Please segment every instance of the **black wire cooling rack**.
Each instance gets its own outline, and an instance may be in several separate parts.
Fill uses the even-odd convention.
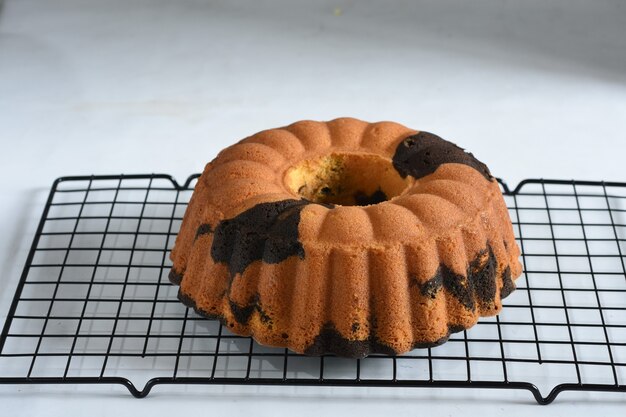
[[[453,335],[448,343],[433,349],[419,349],[398,357],[375,355],[358,361],[333,357],[305,357],[282,349],[262,347],[248,338],[233,335],[216,322],[200,318],[176,299],[177,288],[168,283],[169,254],[197,176],[192,176],[181,186],[168,175],[65,177],[54,181],[0,339],[0,384],[122,384],[136,397],[145,397],[154,386],[164,384],[224,384],[519,389],[529,390],[539,404],[550,404],[563,390],[626,392],[626,183],[544,180],[525,180],[513,191],[500,181],[521,249],[525,271],[499,317],[481,319],[472,329]]]

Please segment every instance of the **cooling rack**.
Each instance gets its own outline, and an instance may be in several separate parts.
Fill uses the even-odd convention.
[[[282,349],[262,347],[248,338],[231,334],[217,322],[203,319],[177,301],[177,288],[168,283],[169,254],[198,174],[181,185],[166,174],[58,178],[53,184],[0,338],[0,384],[122,384],[134,397],[144,397],[158,384],[219,384],[518,389],[529,390],[539,404],[550,404],[562,391],[626,391],[626,183],[549,180],[525,180],[513,190],[500,181],[520,247],[525,270],[500,316],[483,319],[469,330],[453,335],[449,342],[437,348],[416,350],[398,357],[375,355],[358,361],[330,356],[306,357]]]

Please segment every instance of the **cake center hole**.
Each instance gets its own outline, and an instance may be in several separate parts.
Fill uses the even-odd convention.
[[[409,179],[403,179],[393,166],[391,160],[378,155],[368,154],[344,154],[335,153],[315,159],[302,161],[288,170],[285,177],[285,182],[287,186],[293,193],[313,202],[350,206],[362,206],[380,203],[400,194],[407,187]]]

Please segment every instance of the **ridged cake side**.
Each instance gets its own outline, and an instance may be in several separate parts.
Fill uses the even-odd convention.
[[[365,206],[336,206],[306,202],[295,195],[284,185],[284,174],[295,162],[331,152],[354,153],[375,153],[392,160],[405,141],[420,134],[395,123],[368,124],[354,119],[339,119],[328,123],[300,122],[286,128],[261,132],[221,152],[202,174],[188,208],[172,254],[174,264],[171,277],[180,287],[180,299],[206,316],[220,319],[232,332],[252,336],[262,344],[287,347],[297,352],[312,354],[335,353],[342,356],[361,357],[371,353],[403,353],[415,347],[433,346],[444,342],[450,333],[471,327],[480,317],[497,314],[502,307],[501,300],[515,288],[513,280],[520,275],[519,251],[513,235],[509,216],[497,183],[469,161],[460,160],[421,169],[429,172],[419,179],[407,174],[408,187],[399,195],[381,203]]]

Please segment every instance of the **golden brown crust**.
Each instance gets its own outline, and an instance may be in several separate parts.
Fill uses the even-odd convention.
[[[224,222],[263,204],[301,198],[285,184],[285,173],[299,161],[313,160],[333,152],[351,155],[374,154],[391,160],[400,142],[417,132],[395,123],[387,122],[369,124],[355,119],[341,118],[326,123],[306,121],[258,133],[224,150],[208,165],[197,184],[172,252],[173,270],[181,276],[181,298],[204,314],[219,318],[235,333],[252,336],[261,343],[314,354],[332,352],[348,356],[362,356],[372,352],[403,353],[417,346],[435,345],[445,340],[451,332],[470,327],[482,316],[495,315],[501,310],[501,289],[514,287],[512,281],[520,275],[519,250],[514,238],[509,215],[497,183],[470,166],[460,163],[443,163],[432,173],[421,178],[408,177],[406,190],[386,201],[368,206],[331,206],[308,204],[291,210],[297,218],[297,240],[305,256],[288,256],[276,263],[256,259],[235,275],[225,262],[215,262],[214,231]]]

